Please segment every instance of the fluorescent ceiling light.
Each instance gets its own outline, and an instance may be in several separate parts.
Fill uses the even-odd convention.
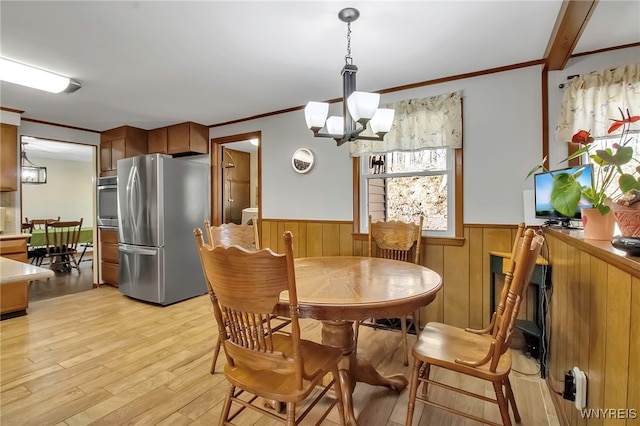
[[[4,58],[0,58],[0,80],[33,88],[54,93],[58,93],[65,92],[69,93],[78,90],[81,86],[80,82],[75,81],[70,78],[12,61]]]

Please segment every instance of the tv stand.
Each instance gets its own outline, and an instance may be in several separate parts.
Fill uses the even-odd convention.
[[[544,224],[543,226],[547,226],[556,229],[565,229],[582,230],[583,228],[579,226],[574,226],[571,224],[571,220],[567,218],[563,219],[553,220],[547,220]]]

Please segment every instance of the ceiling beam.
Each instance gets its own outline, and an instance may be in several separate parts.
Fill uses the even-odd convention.
[[[554,71],[563,69],[571,56],[599,0],[565,0],[562,5],[544,55],[545,67],[546,71]]]

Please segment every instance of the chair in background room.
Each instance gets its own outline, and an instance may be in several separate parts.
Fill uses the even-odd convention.
[[[45,257],[49,259],[49,267],[54,270],[63,271],[67,272],[74,268],[80,271],[78,263],[75,258],[77,251],[77,247],[80,236],[80,231],[83,220],[82,218],[78,221],[64,221],[45,223],[45,230],[46,252]]]
[[[205,230],[207,236],[208,244],[213,247],[220,245],[227,247],[234,245],[242,247],[248,250],[258,250],[260,247],[258,236],[258,232],[257,223],[254,221],[252,225],[243,224],[239,225],[233,223],[223,224],[219,226],[211,226],[209,220],[204,220]],[[221,347],[221,338],[219,334],[216,344],[213,361],[210,370],[211,374],[215,374],[215,368]],[[275,317],[271,319],[279,321],[274,325],[275,331],[280,330],[290,324],[290,319],[285,317]],[[210,294],[210,297],[215,298],[215,295]]]
[[[341,375],[337,367],[343,356],[340,349],[302,339],[300,333],[294,264],[291,233],[287,231],[284,235],[285,254],[275,254],[269,249],[250,251],[240,247],[219,245],[214,248],[204,244],[201,229],[196,229],[194,233],[206,281],[211,288],[213,308],[227,361],[224,371],[229,387],[222,410],[219,424],[228,424],[247,407],[271,418],[285,422],[289,425],[300,424],[311,410],[321,399],[329,402],[327,409],[318,419],[320,423],[337,402],[341,424],[345,423],[342,386],[350,386],[345,374]],[[274,331],[271,323],[280,300],[280,293],[286,290],[289,297],[288,308],[291,318],[291,334]],[[286,414],[282,416],[259,405],[258,398],[286,403]],[[296,416],[296,406],[304,401],[304,410]],[[333,386],[335,398],[323,398]],[[333,379],[323,386],[323,378],[330,373]],[[241,407],[233,413],[229,414],[234,403]],[[254,396],[239,398],[244,391]],[[313,400],[307,400],[313,393]],[[317,386],[323,389],[316,392]]]
[[[504,284],[508,289],[503,312],[495,317],[495,330],[490,334],[471,333],[463,329],[434,322],[427,323],[412,350],[414,362],[410,386],[406,424],[412,424],[416,400],[486,424],[498,424],[485,419],[480,418],[468,412],[464,412],[428,399],[428,385],[431,384],[497,404],[504,425],[512,425],[508,407],[511,405],[516,423],[520,423],[520,417],[509,378],[512,363],[509,342],[514,330],[524,290],[528,285],[539,253],[544,241],[543,235],[537,235],[531,228],[525,232],[524,240],[515,260],[515,271],[512,276],[508,273]],[[439,367],[461,374],[492,382],[496,398],[491,399],[463,388],[465,381],[455,381],[460,388],[442,383],[430,378],[431,366]],[[423,383],[422,396],[417,396],[418,383]]]
[[[408,262],[418,264],[420,252],[420,242],[422,231],[422,227],[424,218],[420,215],[419,224],[399,221],[377,222],[372,222],[371,216],[369,216],[368,256]],[[407,320],[408,316],[402,316],[400,319],[403,338],[404,361],[404,365],[408,366],[408,358],[409,348],[407,338]],[[419,332],[419,311],[415,311],[411,316],[412,324],[417,335]],[[355,340],[357,345],[360,324],[368,325],[366,321],[360,321],[355,323]],[[373,326],[376,325],[374,320]]]
[[[32,237],[27,241],[28,247],[28,258],[31,259],[31,263],[38,266],[42,264],[46,253],[45,228],[46,224],[60,221],[60,215],[56,218],[35,219],[29,220],[26,216],[22,226],[22,232],[27,232],[32,234]]]

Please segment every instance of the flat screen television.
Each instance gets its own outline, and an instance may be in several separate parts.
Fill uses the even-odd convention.
[[[564,227],[571,227],[571,220],[581,220],[581,209],[592,207],[592,203],[582,197],[575,211],[572,216],[564,216],[553,207],[551,203],[551,193],[553,185],[553,175],[561,173],[567,173],[572,174],[583,168],[582,173],[578,178],[578,182],[583,186],[591,186],[593,177],[592,164],[587,164],[578,166],[535,174],[534,179],[535,217],[539,219],[546,219],[548,224],[558,224]]]

